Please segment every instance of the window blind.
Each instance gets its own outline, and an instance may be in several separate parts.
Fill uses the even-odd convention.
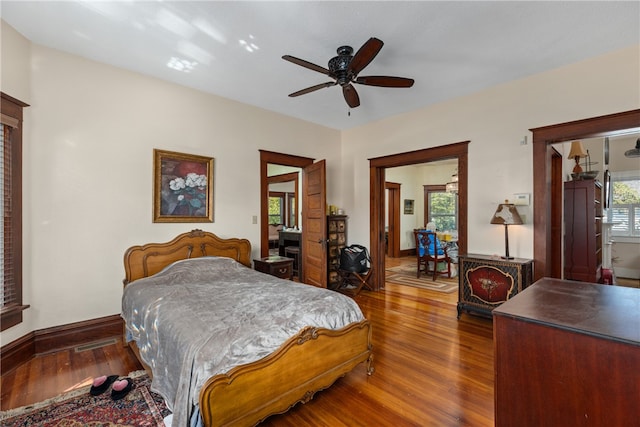
[[[11,181],[11,175],[12,171],[11,164],[11,151],[10,137],[11,127],[5,124],[4,125],[5,117],[3,114],[2,119],[2,132],[0,132],[1,155],[0,164],[0,188],[2,193],[3,207],[1,215],[2,227],[0,230],[0,278],[2,283],[2,287],[0,291],[0,308],[5,306],[16,302],[16,292],[14,284],[14,269],[12,245],[12,225]]]

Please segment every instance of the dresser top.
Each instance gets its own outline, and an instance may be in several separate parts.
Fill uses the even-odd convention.
[[[491,262],[496,262],[518,264],[524,264],[531,263],[534,261],[530,259],[518,258],[514,258],[506,259],[501,256],[497,255],[493,255],[477,254],[468,253],[466,254],[459,254],[459,258],[471,259],[476,260]]]
[[[622,342],[640,346],[640,289],[547,278],[543,278],[498,307],[493,310],[493,315],[510,317],[525,321]]]

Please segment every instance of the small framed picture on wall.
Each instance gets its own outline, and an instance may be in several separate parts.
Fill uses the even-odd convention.
[[[405,199],[404,202],[404,214],[407,215],[413,215],[414,213],[414,200],[410,199]]]

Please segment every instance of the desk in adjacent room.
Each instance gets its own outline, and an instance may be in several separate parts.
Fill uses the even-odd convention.
[[[301,231],[289,230],[279,230],[279,256],[285,256],[285,246],[296,246],[301,247],[301,241],[302,235]]]

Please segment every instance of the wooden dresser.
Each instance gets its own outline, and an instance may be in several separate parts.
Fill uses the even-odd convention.
[[[601,192],[602,186],[600,181],[588,180],[564,182],[564,279],[597,283],[601,283],[603,254],[602,249],[602,215]]]
[[[495,380],[495,427],[523,426],[640,426],[640,289],[547,278],[543,278],[493,311]]]

